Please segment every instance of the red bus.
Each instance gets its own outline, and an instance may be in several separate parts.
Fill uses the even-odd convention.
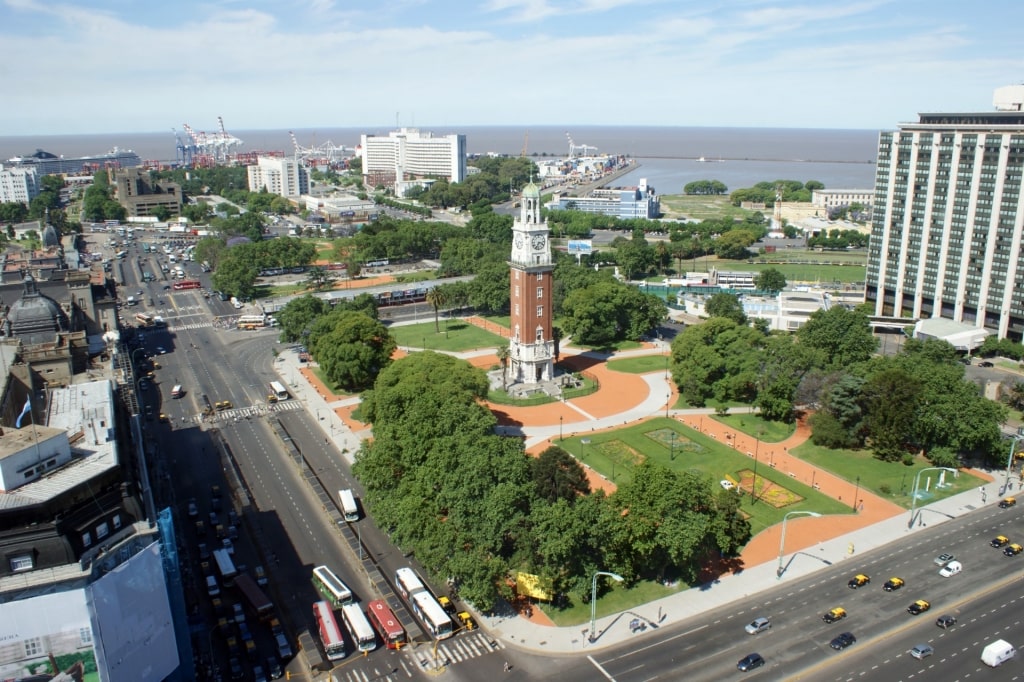
[[[368,603],[367,610],[367,615],[371,624],[383,641],[386,647],[392,649],[399,649],[407,643],[406,632],[387,604],[382,600],[373,600]]]
[[[329,660],[333,661],[345,658],[346,653],[344,640],[330,604],[324,600],[313,603],[313,613],[324,649],[325,654]]]
[[[194,280],[183,280],[181,281],[177,281],[172,284],[172,289],[176,290],[197,289],[202,287],[201,282]]]

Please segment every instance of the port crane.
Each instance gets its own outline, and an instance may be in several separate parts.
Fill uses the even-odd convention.
[[[307,166],[317,166],[322,165],[335,166],[343,161],[346,153],[354,152],[353,148],[335,144],[329,140],[319,145],[304,147],[300,145],[294,132],[288,131],[294,148],[295,160]]]
[[[584,145],[586,144],[580,145],[575,144],[569,132],[566,132],[566,136],[568,141],[569,147],[568,157],[572,158],[578,155],[581,156],[587,156],[593,153],[596,153],[598,148],[594,146]]]

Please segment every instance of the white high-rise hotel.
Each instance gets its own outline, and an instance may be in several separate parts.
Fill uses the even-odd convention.
[[[396,182],[424,178],[443,178],[451,182],[463,182],[466,176],[466,135],[455,134],[436,137],[431,133],[412,128],[402,128],[386,136],[362,135],[360,145],[364,183],[371,187],[382,185],[393,187]]]
[[[1021,189],[1024,169],[1024,85],[996,89],[994,100],[996,111],[976,113],[919,114],[919,122],[901,124],[897,130],[880,133],[873,217],[866,280],[866,300],[874,305],[874,314],[921,318],[941,317],[982,327],[1019,342],[1024,335],[1024,208]]]

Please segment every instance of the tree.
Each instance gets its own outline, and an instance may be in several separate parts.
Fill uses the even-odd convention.
[[[311,295],[306,295],[291,300],[279,311],[274,315],[278,322],[282,340],[288,342],[297,342],[303,337],[303,332],[312,328],[313,323],[319,318],[327,314],[330,310],[330,305],[322,299]]]
[[[723,293],[712,294],[705,304],[705,311],[709,318],[722,317],[732,320],[740,325],[745,325],[748,321],[742,305],[737,296],[733,294]]]
[[[317,291],[333,288],[335,279],[334,273],[322,266],[312,266],[307,271],[307,276],[303,283],[306,287],[314,289]]]
[[[496,353],[502,370],[502,386],[503,390],[507,388],[507,369],[510,357],[510,350],[508,342],[502,342],[498,345]]]
[[[887,461],[901,461],[907,453],[906,445],[911,442],[921,388],[920,384],[904,370],[897,368],[888,368],[874,374],[865,382],[862,391],[866,412],[865,425],[875,457]]]
[[[774,295],[785,289],[787,281],[784,275],[778,270],[774,268],[766,268],[759,273],[755,278],[754,283],[756,288]]]
[[[428,291],[426,295],[426,302],[433,307],[435,315],[435,332],[439,334],[439,309],[447,303],[447,299],[443,288],[435,286]]]
[[[391,362],[391,356],[397,346],[384,325],[367,315],[358,312],[344,311],[339,314],[322,317],[314,325],[309,338],[309,349],[330,381],[349,391],[365,390],[371,386],[381,370]]]
[[[590,492],[590,485],[583,468],[573,456],[558,446],[550,446],[531,462],[531,474],[538,496],[551,504],[561,499],[572,505],[576,502],[577,498]]]
[[[798,329],[797,336],[801,343],[822,351],[829,366],[839,368],[848,367],[853,364],[868,360],[877,349],[878,342],[872,334],[867,315],[859,310],[850,310],[842,306],[833,306],[826,310],[819,310],[812,313],[805,324]]]

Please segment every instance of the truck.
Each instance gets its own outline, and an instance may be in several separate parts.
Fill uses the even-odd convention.
[[[259,620],[265,620],[271,617],[274,611],[274,605],[252,577],[245,573],[241,573],[235,579],[235,586],[241,593],[246,603],[250,609]]]
[[[230,585],[238,574],[238,572],[235,566],[228,550],[224,548],[213,550],[213,556],[219,572],[226,585]]]
[[[981,657],[982,662],[991,667],[997,667],[1015,656],[1016,652],[1013,646],[1004,640],[996,640],[986,646],[983,650]]]

